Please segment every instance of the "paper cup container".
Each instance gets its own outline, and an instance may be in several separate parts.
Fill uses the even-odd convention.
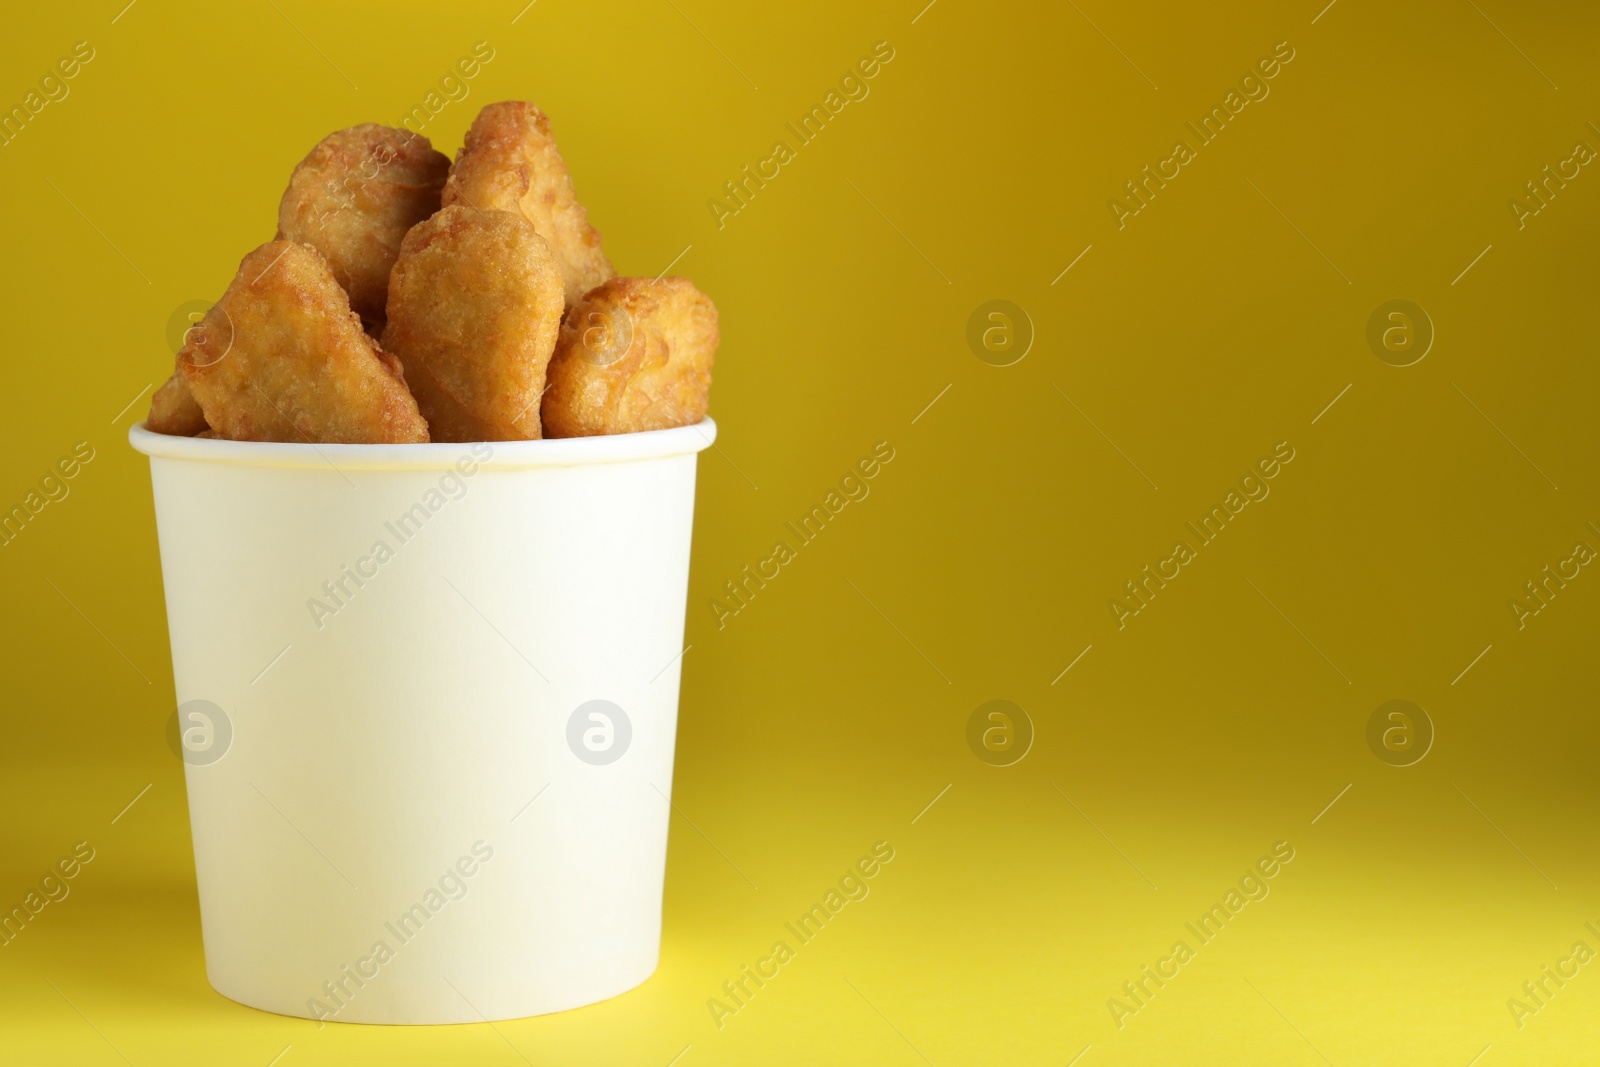
[[[714,440],[711,419],[691,427],[607,437],[466,445],[327,445],[226,442],[130,431],[131,444],[150,458],[178,704],[168,740],[184,760],[208,979],[227,998],[284,1015],[368,1023],[463,1023],[548,1013],[600,1001],[641,984],[657,966],[697,454]]]

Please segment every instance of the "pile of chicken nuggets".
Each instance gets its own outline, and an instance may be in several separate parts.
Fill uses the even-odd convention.
[[[526,101],[489,104],[478,114],[453,162],[411,131],[367,123],[328,135],[296,167],[279,206],[277,237],[247,254],[223,297],[186,333],[173,375],[154,395],[147,427],[160,433],[249,441],[336,443],[477,442],[616,434],[693,424],[705,417],[718,333],[716,308],[687,278],[618,278],[586,216],[543,113]]]

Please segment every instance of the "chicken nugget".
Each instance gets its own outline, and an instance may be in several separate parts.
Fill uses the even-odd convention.
[[[520,213],[449,205],[407,233],[391,278],[383,346],[398,356],[435,441],[537,440],[541,435],[539,403],[564,306],[561,272],[551,248]]]
[[[449,158],[434,150],[427,138],[406,130],[369,123],[334,132],[319,142],[294,170],[279,206],[277,239],[310,244],[325,256],[350,302],[374,336],[381,332],[389,275],[405,232],[440,208],[441,191],[449,170]]]
[[[511,101],[486,105],[476,117],[452,166],[443,194],[443,205],[462,204],[484,210],[519,211],[551,247],[562,272],[566,305],[572,306],[590,289],[616,274],[600,247],[601,237],[588,223],[586,210],[577,198],[565,164],[557,148],[547,116],[529,102]]]
[[[699,423],[707,412],[713,362],[719,339],[717,314],[713,303],[686,278],[669,277],[660,279],[614,278],[591,290],[567,315],[548,372],[549,384],[542,403],[542,422],[547,437],[566,437],[626,433]]]
[[[181,370],[175,370],[172,376],[153,393],[150,412],[145,427],[154,432],[178,436],[198,436],[209,429],[202,410],[195,399]]]
[[[274,240],[248,253],[221,300],[208,311],[198,329],[190,330],[177,363],[209,426],[221,439],[325,443],[403,443],[428,441],[427,426],[406,386],[399,360],[381,351],[363,329],[325,258],[312,246]]]

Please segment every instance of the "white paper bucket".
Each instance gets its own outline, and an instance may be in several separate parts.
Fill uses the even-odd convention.
[[[695,426],[618,436],[469,445],[321,445],[235,442],[162,436],[135,426],[129,440],[150,458],[178,703],[168,737],[185,760],[208,980],[227,998],[280,1014],[366,1023],[457,1023],[531,1016],[590,1004],[636,987],[655,970],[658,954],[696,465],[717,430],[710,418]]]

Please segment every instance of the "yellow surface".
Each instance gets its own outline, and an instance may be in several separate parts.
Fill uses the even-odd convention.
[[[0,98],[17,102],[81,40],[94,56],[0,153],[8,340],[0,504],[18,503],[81,440],[95,456],[0,554],[6,625],[1,896],[8,908],[81,840],[96,856],[0,957],[0,1064],[680,1063],[1095,1064],[1569,1064],[1593,1062],[1600,1033],[1600,969],[1588,964],[1518,1025],[1507,1002],[1581,943],[1600,950],[1594,717],[1600,578],[1586,565],[1521,629],[1509,602],[1582,541],[1599,548],[1594,294],[1600,175],[1573,155],[1600,147],[1595,8],[1491,2],[1178,5],[905,3],[767,6],[723,2],[368,5],[97,3],[8,10]],[[712,405],[723,437],[702,459],[679,749],[661,970],[638,991],[553,1018],[427,1029],[316,1026],[231,1004],[206,985],[180,765],[161,737],[173,700],[147,464],[123,439],[172,363],[164,335],[175,308],[218,296],[244,252],[269,237],[288,170],[324,132],[361,121],[398,121],[482,40],[495,56],[423,130],[449,153],[482,102],[527,97],[546,109],[608,253],[626,274],[688,274],[718,302],[724,330]],[[880,839],[896,851],[870,888],[719,1029],[706,1005]],[[709,603],[882,440],[896,457],[820,536],[720,629]],[[1108,605],[1282,441],[1295,458],[1122,629]],[[883,40],[894,57],[734,215],[708,207]],[[1425,708],[1438,736],[1420,764],[1389,767],[1367,747],[1367,718],[1392,698]],[[1037,737],[1016,765],[988,766],[966,744],[972,711],[999,698],[1026,708]],[[1437,337],[1420,363],[1390,366],[1366,342],[1372,311],[1400,298],[1425,308]],[[967,346],[968,317],[996,298],[1023,307],[1037,336],[1021,362],[993,367]],[[1209,945],[1186,930],[1280,841],[1295,855]],[[1282,42],[1294,55],[1209,145],[1188,130]],[[1109,201],[1184,138],[1195,154],[1120,230]],[[1108,1001],[1183,940],[1194,956],[1119,1028]],[[1509,206],[1547,166],[1578,172],[1536,214]]]

